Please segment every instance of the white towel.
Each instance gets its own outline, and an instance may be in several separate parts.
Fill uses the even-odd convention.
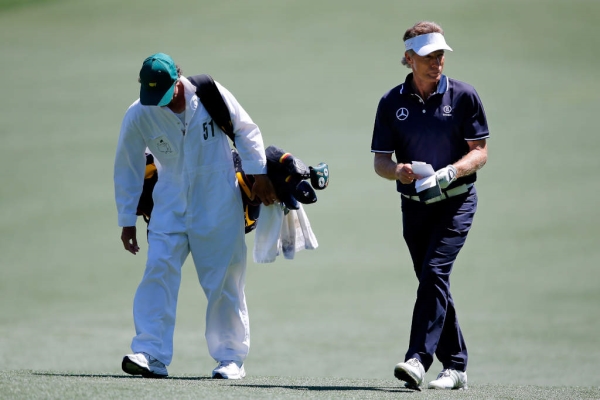
[[[281,205],[276,204],[271,206],[267,206],[261,205],[260,214],[255,232],[255,239],[253,255],[255,263],[273,263],[278,255],[283,254],[286,259],[293,259],[296,252],[306,249],[317,249],[318,243],[312,230],[307,216],[301,204],[298,210],[290,210],[286,215]]]
[[[274,262],[278,254],[279,240],[284,214],[283,210],[279,204],[274,204],[270,206],[265,206],[261,203],[260,208],[260,212],[255,231],[255,238],[253,256],[255,263],[269,263]]]
[[[296,251],[296,225],[295,220],[297,219],[295,215],[295,210],[290,210],[284,217],[282,223],[281,229],[279,237],[280,249],[286,259],[293,259]]]
[[[318,242],[313,232],[307,215],[302,206],[300,208],[296,213],[299,226],[301,232],[301,236],[304,241],[304,248],[311,250],[318,248]]]

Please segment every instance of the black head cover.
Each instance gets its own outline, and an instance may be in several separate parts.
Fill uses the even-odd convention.
[[[306,181],[301,181],[296,187],[295,191],[293,193],[293,197],[299,202],[305,204],[311,204],[317,202],[317,197],[315,192],[312,186]]]
[[[309,191],[303,190],[297,190],[298,185],[306,179],[310,178],[310,169],[299,159],[275,146],[270,146],[265,149],[267,160],[267,173],[274,186],[279,199],[288,209],[299,210],[299,201],[307,204],[313,202],[312,197],[316,200],[316,196],[312,196]],[[298,195],[301,199],[295,197]]]
[[[291,175],[300,180],[302,180],[310,178],[310,170],[301,160],[275,146],[268,146],[265,151],[268,162],[277,167],[278,170],[287,172],[288,175]]]

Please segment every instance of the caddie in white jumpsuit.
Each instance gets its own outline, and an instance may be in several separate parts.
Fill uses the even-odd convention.
[[[123,227],[122,238],[125,249],[134,254],[139,250],[135,231],[137,204],[143,187],[147,149],[153,154],[159,177],[153,193],[154,207],[148,229],[148,252],[146,268],[134,298],[133,310],[136,333],[131,345],[133,353],[124,357],[121,368],[129,374],[155,378],[167,376],[166,365],[171,364],[173,353],[173,337],[182,265],[191,252],[201,286],[208,300],[206,315],[206,339],[210,355],[219,363],[212,373],[212,378],[239,379],[245,376],[243,364],[249,350],[250,338],[248,314],[245,297],[246,250],[242,202],[234,170],[228,138],[212,120],[195,93],[196,88],[182,75],[169,55],[158,53],[146,58],[140,72],[140,98],[129,107],[122,122],[114,166],[114,182],[119,226]],[[266,159],[260,130],[230,92],[217,84],[229,108],[234,128],[237,149],[242,159],[245,172],[256,177],[255,194],[268,206],[276,200],[276,193],[266,175]]]

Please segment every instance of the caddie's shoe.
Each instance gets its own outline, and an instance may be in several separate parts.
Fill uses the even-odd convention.
[[[398,379],[406,382],[404,387],[414,390],[421,390],[420,387],[422,385],[425,374],[425,371],[423,366],[419,360],[415,358],[412,358],[404,362],[397,364],[394,369],[394,376]]]
[[[429,383],[429,389],[449,389],[460,390],[468,388],[467,383],[467,373],[459,371],[452,369],[444,369],[437,377],[437,378]]]
[[[218,365],[212,372],[212,379],[240,379],[244,378],[246,374],[244,367],[242,363],[228,360],[224,361],[220,361]]]
[[[136,353],[127,355],[123,358],[122,365],[122,370],[127,373],[133,375],[141,375],[145,378],[163,378],[168,376],[168,373],[165,364],[146,353]]]

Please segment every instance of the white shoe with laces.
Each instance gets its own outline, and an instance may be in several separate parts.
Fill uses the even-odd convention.
[[[437,377],[437,378],[429,383],[429,389],[441,389],[462,390],[468,388],[467,383],[467,372],[458,371],[453,369],[444,369]]]
[[[168,376],[168,373],[165,364],[146,353],[137,353],[131,354],[125,356],[122,361],[122,370],[127,373],[133,375],[141,375],[145,378],[163,378]]]
[[[421,390],[420,387],[422,384],[424,379],[425,373],[424,367],[419,360],[415,358],[412,358],[404,362],[396,365],[394,371],[394,376],[398,379],[406,382],[405,387],[414,390]]]
[[[244,368],[243,363],[229,360],[220,361],[218,365],[212,372],[212,379],[240,379],[244,378],[246,374]]]

